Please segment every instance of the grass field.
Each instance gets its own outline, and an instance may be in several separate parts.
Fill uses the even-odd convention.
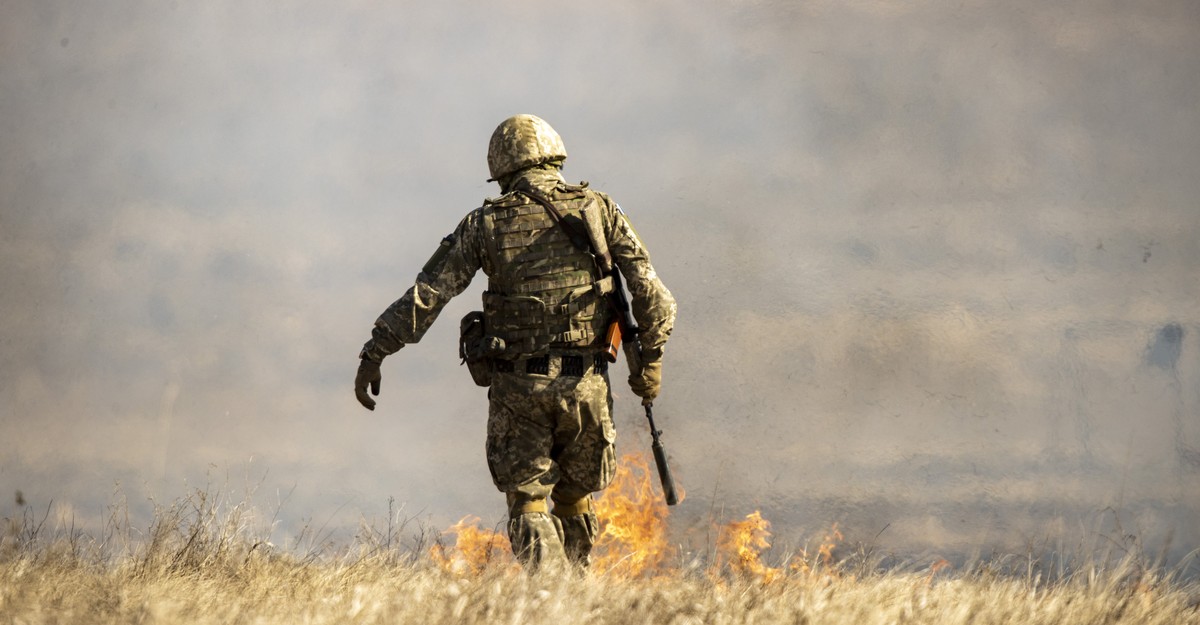
[[[81,623],[312,624],[357,623],[576,623],[1011,623],[1015,624],[1094,623],[1200,624],[1200,587],[1177,573],[1153,567],[1140,557],[1095,558],[1048,567],[1028,556],[995,558],[954,568],[944,561],[883,567],[867,550],[839,544],[836,526],[815,539],[813,547],[775,564],[759,560],[769,538],[768,525],[757,513],[721,528],[710,554],[685,558],[667,545],[661,531],[666,511],[653,505],[633,509],[600,502],[606,528],[592,570],[527,573],[514,564],[505,539],[466,520],[447,532],[401,537],[401,526],[366,527],[346,545],[297,540],[294,546],[277,547],[266,541],[269,529],[249,506],[231,503],[202,491],[160,508],[145,531],[132,530],[117,506],[106,529],[96,537],[62,528],[50,531],[33,513],[10,521],[0,547],[0,624]]]

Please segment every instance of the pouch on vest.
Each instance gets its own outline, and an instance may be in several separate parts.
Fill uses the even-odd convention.
[[[466,365],[476,385],[486,387],[491,385],[493,374],[492,358],[501,355],[505,350],[505,341],[501,338],[487,335],[483,312],[473,311],[464,316],[460,323],[459,356]]]

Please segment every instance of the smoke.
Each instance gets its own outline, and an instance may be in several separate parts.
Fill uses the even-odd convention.
[[[632,218],[681,308],[656,412],[688,497],[676,515],[682,534],[761,508],[785,539],[837,522],[850,540],[873,540],[894,551],[968,552],[1124,530],[1182,553],[1195,547],[1200,483],[1200,211],[1199,14],[1189,2],[1105,3],[618,3],[597,7],[520,2],[501,5],[179,5],[130,1],[83,7],[56,2],[10,2],[0,7],[0,435],[0,483],[39,507],[54,499],[87,521],[100,519],[114,489],[161,498],[204,484],[248,490],[282,505],[286,529],[310,519],[342,528],[382,512],[389,496],[438,525],[471,513],[497,519],[504,509],[483,462],[485,395],[458,366],[453,345],[457,317],[476,307],[482,278],[448,308],[427,338],[386,362],[380,409],[368,414],[349,395],[356,355],[376,315],[404,291],[441,237],[488,194],[485,143],[496,123],[515,112],[537,113],[560,130],[571,154],[565,173],[611,193]],[[637,404],[619,382],[616,389],[621,452],[649,446]]]

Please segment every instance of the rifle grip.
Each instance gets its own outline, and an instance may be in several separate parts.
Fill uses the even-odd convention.
[[[616,363],[620,349],[621,351],[622,333],[619,321],[615,320],[609,324],[605,338],[605,347],[604,354],[606,359],[611,363]]]

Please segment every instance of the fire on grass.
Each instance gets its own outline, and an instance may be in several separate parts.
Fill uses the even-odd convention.
[[[668,540],[667,523],[669,509],[657,487],[653,471],[647,458],[639,454],[629,454],[621,458],[614,481],[594,503],[600,523],[600,535],[592,553],[592,569],[599,573],[627,578],[668,575],[676,572],[677,550]],[[439,542],[430,552],[431,559],[443,569],[457,574],[476,575],[491,567],[516,567],[509,542],[503,534],[478,527],[479,518],[468,516],[442,533],[446,544],[453,535],[453,547]],[[718,529],[717,557],[710,570],[714,576],[726,570],[736,575],[758,579],[767,584],[784,573],[784,569],[771,567],[763,562],[762,553],[770,547],[770,523],[757,510],[740,521],[734,521]],[[833,550],[842,537],[835,524],[820,546],[814,559],[802,550],[787,567],[794,573],[811,574],[818,568],[829,570]]]
[[[670,511],[661,493],[655,487],[648,459],[641,454],[627,454],[620,459],[614,481],[594,503],[601,530],[593,552],[592,565],[597,571],[625,577],[635,577],[661,571],[666,563],[672,560],[675,552],[667,537],[667,519]],[[677,488],[682,501],[685,495],[682,488]]]
[[[462,575],[478,575],[490,567],[503,566],[515,566],[516,562],[512,556],[510,542],[506,536],[493,530],[478,527],[480,517],[468,516],[442,532],[443,539],[436,542],[430,551],[430,557],[433,562],[446,571]],[[454,536],[454,547],[449,547],[444,542],[450,536]]]
[[[770,567],[762,561],[762,552],[770,547],[770,522],[762,517],[760,510],[745,516],[744,521],[734,521],[724,526],[718,534],[718,560],[715,567],[717,572],[727,567],[734,574],[761,579],[765,584],[773,581],[785,572],[784,568]],[[836,575],[833,565],[833,551],[843,538],[835,522],[819,546],[814,558],[810,556],[806,548],[792,557],[787,567],[792,573],[808,575],[819,574]]]

